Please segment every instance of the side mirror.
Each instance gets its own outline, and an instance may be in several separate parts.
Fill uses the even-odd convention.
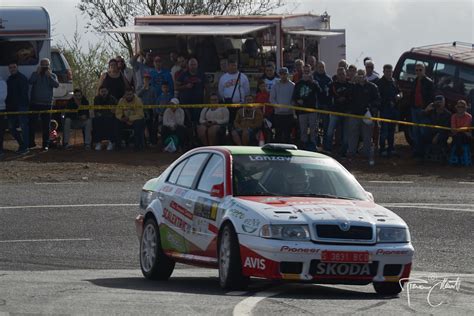
[[[366,194],[370,201],[374,202],[374,198],[372,193],[367,191],[366,190]]]
[[[211,189],[210,195],[213,197],[223,198],[224,196],[224,184],[222,183],[214,185],[213,185]]]

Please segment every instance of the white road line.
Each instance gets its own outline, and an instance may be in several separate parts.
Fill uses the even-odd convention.
[[[474,182],[457,182],[460,184],[465,184],[474,185]]]
[[[15,209],[25,209],[44,208],[65,208],[86,207],[108,207],[129,206],[139,206],[139,204],[129,204],[123,203],[125,204],[83,204],[61,205],[36,205],[14,206],[2,206],[1,205],[0,210]]]
[[[412,181],[397,181],[381,180],[374,180],[370,181],[367,182],[371,183],[384,183],[391,184],[389,183],[398,184],[408,184],[415,183]]]
[[[284,292],[285,290],[281,285],[280,287],[276,287],[271,290],[264,291],[255,293],[255,295],[247,298],[241,301],[234,307],[233,312],[233,316],[242,316],[251,315],[252,309],[261,301],[269,297],[275,296],[279,294]]]
[[[35,185],[71,185],[90,184],[89,182],[34,182]]]
[[[392,205],[390,206],[400,205],[404,206],[409,205],[431,206],[461,206],[474,207],[474,203],[426,203],[406,202],[400,202],[388,203],[378,202],[382,205]]]
[[[37,242],[56,242],[75,241],[92,241],[92,239],[90,238],[67,238],[63,239],[35,239],[15,240],[0,240],[0,243],[18,243]]]

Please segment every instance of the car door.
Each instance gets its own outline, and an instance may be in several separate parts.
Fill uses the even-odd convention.
[[[217,222],[219,207],[224,195],[224,188],[225,170],[224,157],[218,153],[214,153],[208,160],[196,185],[192,203],[194,204],[193,213],[192,230],[185,233],[185,238],[189,243],[189,248],[190,254],[215,258],[216,254],[216,243],[218,231]]]
[[[163,225],[160,226],[160,234],[162,238],[162,246],[165,251],[174,251],[186,254],[187,250],[184,240],[184,233],[191,230],[192,222],[192,205],[186,202],[186,195],[192,195],[192,189],[197,180],[196,180],[209,156],[207,153],[197,153],[186,159],[177,165],[170,174],[166,182],[158,194],[158,198],[162,201],[162,209]]]

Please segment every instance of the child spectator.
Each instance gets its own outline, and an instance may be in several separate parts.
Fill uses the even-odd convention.
[[[450,156],[449,163],[453,165],[460,164],[466,166],[471,164],[470,140],[472,135],[471,129],[464,131],[453,131],[451,152]],[[466,127],[471,127],[472,121],[472,116],[466,112],[467,108],[467,103],[463,100],[459,100],[455,106],[456,112],[451,117],[451,128],[456,129]]]
[[[163,118],[163,125],[161,133],[164,145],[169,143],[169,138],[175,136],[177,139],[177,143],[173,144],[178,148],[182,148],[182,144],[184,144],[186,140],[186,128],[184,123],[185,119],[185,113],[183,109],[178,107],[169,107],[164,111]],[[172,98],[170,101],[170,105],[179,105],[179,100],[176,98]]]
[[[255,102],[265,104],[263,108],[263,113],[264,119],[263,123],[264,131],[263,129],[265,139],[269,142],[273,139],[273,135],[272,131],[273,121],[274,107],[268,104],[270,101],[270,93],[268,89],[268,86],[265,81],[261,80],[258,84],[257,95],[256,93]]]
[[[61,138],[57,131],[58,127],[58,123],[56,120],[52,120],[51,119],[50,124],[49,143],[51,148],[59,148],[61,143]]]
[[[263,115],[260,108],[252,107],[248,107],[246,106],[239,109],[236,115],[236,117],[233,125],[234,129],[232,132],[232,136],[233,140],[236,145],[249,145],[251,141],[256,139],[256,134],[262,126],[263,119]],[[254,103],[254,98],[249,94],[246,98],[246,103],[249,104]]]

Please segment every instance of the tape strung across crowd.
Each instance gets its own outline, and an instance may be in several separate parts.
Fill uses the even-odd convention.
[[[376,156],[388,158],[399,155],[395,150],[395,126],[409,126],[413,142],[413,157],[422,161],[438,154],[453,165],[471,165],[472,117],[468,112],[469,106],[463,99],[456,102],[454,114],[447,109],[444,96],[435,94],[432,80],[425,75],[423,64],[416,64],[417,77],[413,84],[411,99],[411,121],[400,121],[398,102],[403,96],[392,76],[392,65],[384,65],[382,77],[378,75],[371,60],[365,61],[365,69],[359,69],[342,59],[333,77],[327,75],[324,62],[310,58],[306,64],[301,60],[296,60],[292,74],[287,67],[276,68],[273,63],[268,62],[253,94],[246,74],[239,71],[237,60],[221,60],[221,72],[214,85],[209,84],[205,75],[199,69],[197,59],[181,60],[169,71],[161,67],[161,58],[146,55],[141,62],[135,55],[130,61],[133,69],[124,67],[125,61],[120,57],[110,60],[108,69],[99,79],[97,93],[91,106],[79,88],[75,90],[65,109],[52,109],[53,89],[59,85],[56,75],[51,72],[49,59],[42,59],[39,68],[29,79],[22,75],[16,63],[9,64],[10,75],[6,81],[0,77],[0,158],[4,156],[3,149],[4,135],[6,128],[20,145],[15,154],[23,155],[36,147],[35,136],[38,120],[41,120],[42,151],[53,147],[71,149],[71,130],[82,130],[85,150],[119,149],[133,144],[134,150],[141,151],[148,147],[158,147],[165,152],[184,151],[197,146],[230,144],[239,145],[262,145],[269,142],[296,143],[300,148],[340,156],[350,160],[358,156],[365,157],[370,165],[374,165]],[[59,122],[50,118],[55,113],[62,114]],[[60,125],[63,131],[61,138],[59,130]]]

